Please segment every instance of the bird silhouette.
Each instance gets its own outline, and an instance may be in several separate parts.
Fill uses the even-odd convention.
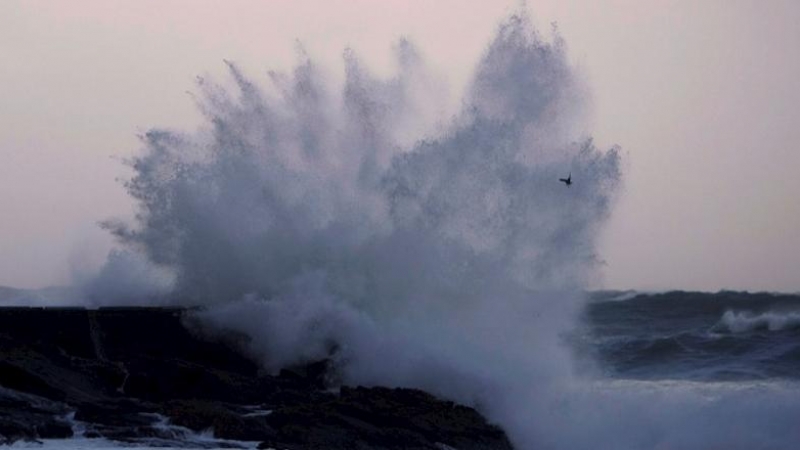
[[[571,179],[571,172],[567,178],[559,178],[560,183],[561,182],[564,182],[567,187],[568,187],[572,184]]]

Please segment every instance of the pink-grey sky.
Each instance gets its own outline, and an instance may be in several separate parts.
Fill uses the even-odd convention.
[[[520,7],[516,2],[464,1],[124,1],[4,1],[0,5],[0,232],[0,285],[31,287],[69,283],[74,275],[99,265],[112,240],[95,225],[98,220],[131,214],[131,202],[115,178],[127,175],[118,158],[132,155],[139,147],[136,134],[154,125],[193,129],[200,121],[186,90],[193,90],[195,75],[225,76],[224,58],[238,62],[250,75],[259,76],[268,68],[290,68],[295,60],[295,39],[301,40],[309,53],[334,73],[341,68],[342,48],[351,47],[380,74],[391,73],[391,46],[403,35],[415,43],[433,70],[449,84],[455,99],[500,20]],[[529,1],[525,5],[541,30],[557,22],[572,61],[592,90],[590,130],[602,148],[619,143],[625,157],[625,187],[600,242],[607,288],[800,290],[800,164],[800,3],[789,0],[753,1]]]

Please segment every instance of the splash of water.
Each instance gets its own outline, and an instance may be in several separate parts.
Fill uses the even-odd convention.
[[[210,303],[232,300],[253,292],[271,299],[292,288],[295,279],[323,271],[327,290],[338,298],[373,309],[392,304],[494,296],[497,285],[542,289],[581,287],[597,261],[593,250],[597,227],[609,213],[610,199],[619,178],[617,151],[599,152],[590,140],[567,134],[577,90],[560,39],[549,45],[531,30],[523,17],[515,17],[504,25],[480,63],[462,109],[440,135],[407,137],[402,131],[421,127],[414,123],[418,111],[425,108],[418,94],[425,83],[423,65],[410,43],[404,42],[396,49],[400,74],[387,81],[374,79],[350,51],[345,54],[347,78],[342,92],[333,92],[307,57],[291,74],[271,76],[279,95],[272,98],[229,63],[239,97],[201,79],[202,109],[212,126],[196,136],[155,129],[144,135],[145,153],[132,161],[135,177],[126,186],[141,208],[136,225],[108,224],[123,241],[142,250],[153,262],[168,267],[176,274],[176,293],[196,301]],[[578,182],[568,191],[556,180],[570,171]]]
[[[557,35],[549,42],[541,38],[523,14],[505,21],[479,63],[461,107],[443,126],[431,125],[429,112],[442,109],[429,103],[430,83],[424,63],[411,44],[403,40],[396,48],[398,75],[388,80],[375,79],[350,50],[345,53],[346,78],[342,90],[333,89],[320,70],[305,54],[291,74],[271,73],[272,91],[260,87],[229,63],[236,90],[232,93],[216,84],[200,79],[200,107],[211,125],[195,134],[153,129],[142,137],[145,152],[131,162],[135,175],[125,186],[140,208],[135,223],[105,223],[123,242],[175,276],[170,297],[211,306],[199,316],[208,327],[241,330],[253,337],[248,351],[270,369],[315,358],[334,357],[344,383],[414,386],[481,407],[491,417],[508,425],[515,441],[524,442],[525,431],[514,426],[514,392],[529,392],[532,382],[540,394],[566,373],[569,362],[558,335],[570,322],[580,291],[597,271],[595,244],[598,228],[608,216],[620,175],[618,150],[601,151],[580,131],[581,85],[568,64],[563,41]],[[575,181],[569,189],[557,181],[569,172]]]

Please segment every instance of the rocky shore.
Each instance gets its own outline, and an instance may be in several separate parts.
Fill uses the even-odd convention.
[[[503,430],[489,424],[473,409],[436,398],[419,390],[336,386],[328,385],[328,365],[326,360],[286,370],[275,376],[262,373],[257,365],[220,342],[212,342],[185,327],[186,310],[170,308],[10,308],[0,308],[0,443],[81,436],[142,445],[196,447],[238,447],[257,442],[260,448],[293,449],[511,449]]]

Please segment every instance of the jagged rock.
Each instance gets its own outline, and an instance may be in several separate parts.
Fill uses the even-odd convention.
[[[64,392],[51,385],[34,372],[30,371],[25,368],[10,362],[11,358],[24,361],[27,358],[35,358],[39,356],[29,352],[20,352],[16,354],[8,354],[4,355],[7,359],[0,362],[0,385],[6,388],[35,395],[54,400],[63,400],[66,396]]]
[[[440,400],[421,391],[409,389],[367,388],[362,387],[352,388],[342,387],[339,395],[314,404],[303,404],[279,409],[266,417],[266,422],[276,429],[277,434],[274,440],[264,443],[265,447],[348,449],[359,448],[384,449],[438,449],[438,443],[461,449],[491,448],[496,449],[512,449],[504,434],[499,428],[490,425],[473,409]]]
[[[283,370],[277,377],[261,373],[258,366],[222,343],[239,340],[223,338],[210,342],[185,326],[185,310],[170,308],[113,308],[90,311],[74,308],[2,308],[0,316],[0,442],[68,437],[73,434],[66,416],[74,412],[74,419],[86,423],[85,437],[100,437],[130,443],[142,441],[174,446],[189,433],[212,429],[218,439],[260,441],[263,448],[310,449],[441,449],[451,447],[461,450],[511,449],[503,431],[489,424],[473,409],[443,401],[421,391],[406,389],[342,387],[338,394],[327,390],[332,373],[326,360]],[[221,441],[213,445],[235,446]]]
[[[197,431],[212,429],[216,437],[231,440],[258,441],[271,438],[276,434],[273,428],[268,424],[263,416],[248,416],[242,408],[214,402],[182,400],[167,403],[163,409],[163,413],[170,418],[172,423]]]
[[[72,436],[72,430],[65,417],[68,412],[66,405],[37,396],[4,389],[0,389],[0,443],[11,443],[17,440],[33,440],[49,438],[67,438]]]

